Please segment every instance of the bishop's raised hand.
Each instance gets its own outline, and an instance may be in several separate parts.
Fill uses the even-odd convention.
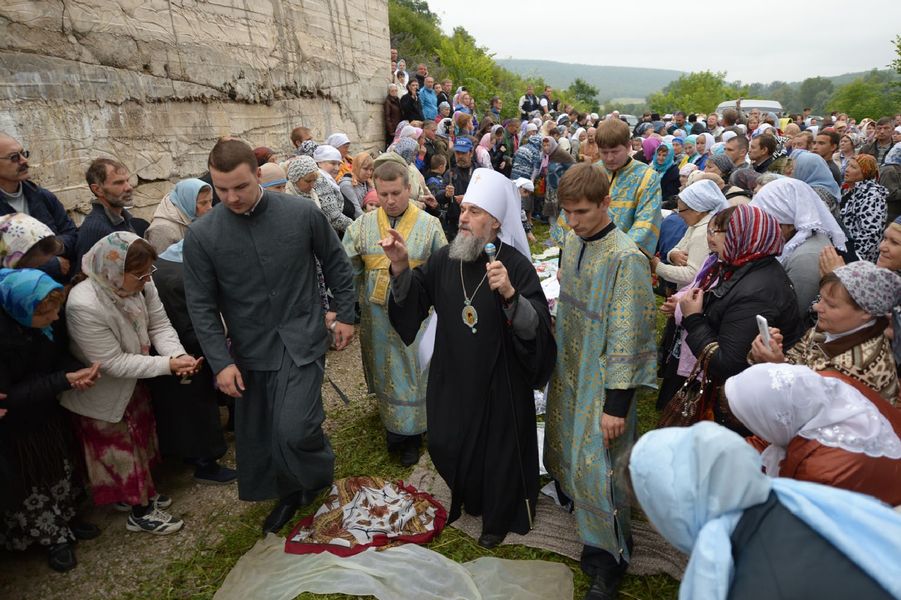
[[[384,253],[391,263],[391,272],[396,275],[409,268],[409,259],[406,245],[404,240],[400,233],[393,229],[389,229],[386,237],[379,241]]]

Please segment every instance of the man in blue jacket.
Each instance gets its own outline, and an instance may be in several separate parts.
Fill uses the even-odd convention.
[[[64,245],[64,252],[40,268],[56,279],[62,282],[67,281],[72,270],[71,260],[74,258],[78,233],[75,225],[58,199],[52,192],[35,184],[30,179],[28,159],[30,154],[19,141],[4,133],[0,133],[0,216],[19,212],[24,213],[46,224]]]

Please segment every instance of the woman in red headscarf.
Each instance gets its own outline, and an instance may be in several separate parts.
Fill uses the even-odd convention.
[[[723,425],[749,435],[729,413],[720,389],[726,379],[748,368],[747,355],[758,332],[757,315],[764,317],[770,326],[777,327],[783,332],[785,347],[790,347],[802,337],[803,329],[795,294],[788,276],[776,258],[782,252],[783,240],[778,221],[758,208],[740,204],[718,213],[708,226],[708,244],[719,259],[696,286],[685,293],[679,303],[682,314],[682,327],[687,331],[686,342],[694,356],[701,356],[711,344],[717,344],[710,352],[708,372],[717,390],[713,407],[713,417]]]

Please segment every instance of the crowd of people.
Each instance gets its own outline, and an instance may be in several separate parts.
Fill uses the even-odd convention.
[[[310,127],[295,127],[286,152],[223,136],[210,151],[206,173],[176,182],[148,222],[129,213],[133,193],[128,166],[108,157],[92,160],[85,172],[93,208],[77,228],[56,196],[32,181],[23,141],[0,133],[0,544],[13,551],[44,545],[52,569],[75,568],[74,543],[102,533],[80,516],[89,502],[122,510],[128,531],[171,535],[185,525],[154,481],[153,469],[164,454],[184,459],[200,484],[236,484],[242,501],[278,500],[262,530],[276,533],[333,482],[335,453],[323,429],[322,385],[328,349],[345,350],[359,329],[363,376],[378,404],[388,452],[406,467],[417,463],[425,439],[435,468],[451,489],[450,522],[465,512],[483,518],[479,545],[493,549],[510,533],[531,530],[540,487],[534,390],[547,392],[544,459],[560,504],[573,511],[583,549],[580,565],[592,580],[586,599],[614,598],[634,551],[629,512],[635,500],[665,537],[692,557],[683,586],[685,597],[741,598],[758,592],[761,579],[791,590],[819,574],[817,598],[847,597],[847,590],[868,590],[867,597],[897,597],[901,517],[884,507],[901,504],[901,416],[898,412],[901,300],[901,114],[857,122],[840,113],[818,122],[803,113],[786,118],[737,105],[719,114],[646,114],[634,128],[616,113],[602,116],[561,105],[550,88],[525,90],[514,117],[502,119],[503,102],[495,96],[482,109],[469,90],[432,77],[423,63],[411,77],[394,50],[385,107],[385,148],[354,154],[348,134],[333,131],[319,142]],[[531,261],[535,222],[549,225],[550,243],[559,247],[559,298],[550,305]],[[662,429],[637,438],[637,391],[657,388]],[[227,449],[223,429],[234,429],[237,470],[219,464]],[[784,560],[773,561],[761,537],[776,537]],[[655,320],[661,310],[668,323],[658,343]]]

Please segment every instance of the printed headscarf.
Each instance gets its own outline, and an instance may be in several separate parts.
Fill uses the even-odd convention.
[[[148,327],[148,316],[143,294],[139,293],[124,295],[123,288],[126,275],[125,264],[128,251],[132,244],[141,239],[136,234],[129,232],[114,232],[100,239],[82,258],[82,270],[95,290],[98,298],[108,309],[118,311],[132,327],[137,335],[143,354],[149,353],[150,341]]]
[[[737,268],[752,261],[772,256],[778,256],[782,251],[784,243],[778,220],[756,206],[744,205],[737,205],[729,220],[725,237],[722,261],[733,268]]]
[[[866,261],[856,261],[834,269],[833,273],[842,283],[851,297],[864,311],[874,316],[882,316],[890,314],[893,308],[901,303],[901,276],[888,269],[880,267]]]
[[[7,268],[14,268],[25,254],[36,244],[47,237],[53,237],[54,233],[48,226],[34,218],[23,213],[13,213],[0,218],[0,266]]]
[[[50,293],[63,287],[44,272],[34,269],[16,269],[2,268],[0,272],[0,305],[7,314],[22,326],[31,328],[35,309]],[[41,328],[42,334],[53,341],[52,327]]]
[[[287,175],[288,180],[293,184],[311,173],[319,171],[318,166],[314,159],[310,156],[303,155],[289,162],[288,166]]]
[[[311,140],[307,140],[302,142],[298,149],[297,153],[298,155],[312,157],[318,145],[315,141]]]
[[[884,165],[901,165],[901,143],[896,143],[889,151],[886,156],[884,160]]]
[[[389,148],[389,150],[394,152],[401,156],[405,160],[407,164],[412,164],[416,158],[419,149],[419,145],[413,138],[404,138],[402,137]]]

